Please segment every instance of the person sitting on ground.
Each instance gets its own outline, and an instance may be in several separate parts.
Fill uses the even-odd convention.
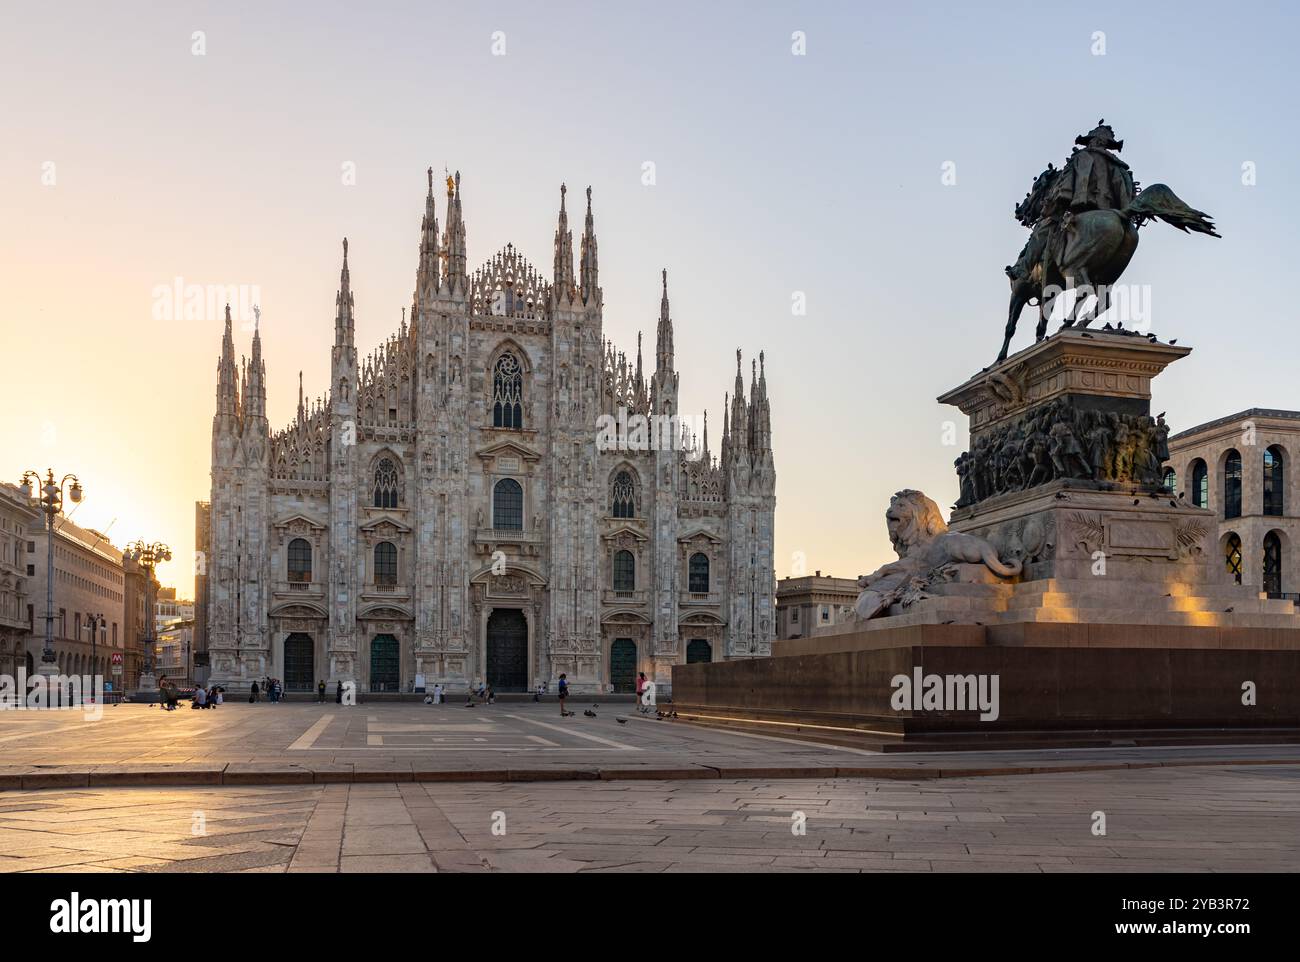
[[[195,688],[192,704],[194,709],[202,709],[207,707],[207,692],[200,685]]]

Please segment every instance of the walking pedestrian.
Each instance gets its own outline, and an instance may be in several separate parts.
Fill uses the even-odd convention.
[[[250,703],[255,703],[258,701],[259,691],[259,686],[257,680],[253,680],[250,690],[250,695],[249,699]]]
[[[343,686],[340,679],[337,684],[335,700],[336,704],[342,704],[343,696]]]
[[[638,710],[641,713],[645,713],[648,709],[642,701],[646,683],[646,676],[644,672],[639,672],[636,684],[636,695]]]
[[[321,679],[318,685],[318,703],[325,703],[326,685],[325,680]]]

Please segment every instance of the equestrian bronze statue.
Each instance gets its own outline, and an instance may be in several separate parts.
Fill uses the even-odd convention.
[[[1155,184],[1142,189],[1118,154],[1124,142],[1115,139],[1112,129],[1102,121],[1090,133],[1076,137],[1076,148],[1060,170],[1051,165],[1034,180],[1031,190],[1015,209],[1015,218],[1032,232],[1016,263],[1005,269],[1010,280],[1011,294],[1004,341],[997,361],[1005,360],[1023,307],[1037,303],[1040,313],[1035,340],[1044,340],[1052,303],[1061,293],[1074,288],[1077,297],[1063,320],[1063,327],[1085,326],[1109,307],[1109,287],[1119,279],[1137,249],[1139,229],[1150,219],[1159,219],[1185,232],[1190,230],[1220,237],[1210,216],[1185,204],[1166,184]],[[1096,301],[1088,317],[1079,317],[1086,292],[1096,294]]]

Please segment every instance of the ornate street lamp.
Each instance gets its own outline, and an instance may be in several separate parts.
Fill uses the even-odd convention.
[[[53,469],[47,469],[46,480],[42,483],[39,472],[27,471],[23,474],[20,489],[23,496],[30,499],[33,495],[33,482],[40,488],[39,504],[47,517],[47,605],[45,641],[39,673],[48,675],[57,674],[56,656],[53,645],[54,603],[54,543],[55,519],[62,509],[64,501],[64,486],[71,480],[68,496],[72,502],[79,503],[82,499],[82,489],[76,476],[68,473],[56,484]]]
[[[142,675],[140,687],[146,687],[143,676],[148,676],[151,688],[153,682],[154,666],[154,625],[156,618],[156,602],[153,590],[154,578],[154,569],[157,564],[171,560],[172,556],[170,548],[161,542],[147,543],[142,539],[126,544],[125,555],[142,567],[145,573],[147,622],[146,637],[143,641],[145,665]]]

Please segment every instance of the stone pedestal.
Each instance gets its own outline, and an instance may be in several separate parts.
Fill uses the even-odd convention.
[[[939,397],[971,418],[971,450],[957,460],[963,493],[949,520],[949,530],[982,538],[997,552],[996,564],[953,562],[925,572],[880,617],[846,623],[804,639],[776,643],[769,660],[674,666],[674,706],[682,719],[889,749],[1231,740],[1300,741],[1300,620],[1291,601],[1272,599],[1233,583],[1217,550],[1216,518],[1164,486],[1161,471],[1168,428],[1150,412],[1151,379],[1191,349],[1134,336],[1068,330],[1035,345]],[[891,699],[894,681],[918,673],[999,684],[1000,704],[995,719],[953,706],[899,709]]]

